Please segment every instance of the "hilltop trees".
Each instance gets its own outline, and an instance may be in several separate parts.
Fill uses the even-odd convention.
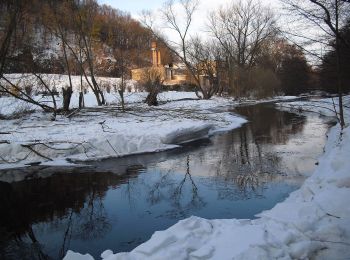
[[[1,10],[6,10],[7,12],[5,16],[6,18],[1,21],[2,23],[3,30],[1,30],[1,36],[0,34],[1,39],[0,52],[0,76],[2,76],[5,70],[5,66],[7,61],[9,52],[11,45],[11,41],[16,29],[18,21],[20,18],[22,14],[22,9],[21,5],[11,4],[11,2],[9,1],[5,1],[0,3]]]

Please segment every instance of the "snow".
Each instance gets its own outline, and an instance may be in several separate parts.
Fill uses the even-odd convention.
[[[230,219],[218,220],[209,220],[193,216],[180,221],[166,230],[155,232],[150,240],[140,245],[128,253],[118,253],[114,254],[109,250],[102,253],[101,258],[105,260],[134,259],[253,259],[348,259],[350,250],[350,209],[347,204],[350,196],[350,162],[348,158],[350,151],[350,125],[341,130],[338,124],[330,130],[325,148],[325,152],[319,159],[319,164],[313,174],[308,177],[300,189],[294,192],[284,201],[276,205],[273,209],[262,212],[253,220]],[[69,260],[74,260],[83,255],[78,254],[74,255],[70,252],[64,259]],[[307,109],[320,112],[320,108],[311,106]],[[321,111],[326,113],[333,104],[329,103],[327,108]],[[346,114],[346,122],[349,122],[350,118],[347,108]],[[344,100],[348,106],[350,100],[348,95]],[[293,105],[283,103],[284,109]],[[303,106],[311,103],[296,103]],[[324,103],[330,100],[319,100]],[[86,259],[92,256],[86,255]]]
[[[143,100],[148,93],[131,93],[125,97],[128,110],[124,113],[117,111],[116,106],[98,107],[88,100],[93,100],[92,94],[85,101],[92,106],[85,111],[78,112],[69,118],[62,115],[57,116],[56,121],[51,121],[50,116],[39,111],[17,119],[3,120],[0,135],[0,168],[11,168],[24,166],[27,164],[39,162],[46,165],[67,165],[67,161],[72,162],[95,160],[141,153],[159,151],[178,147],[182,143],[197,139],[205,138],[218,132],[230,130],[242,125],[246,120],[229,112],[224,112],[218,108],[229,108],[233,104],[229,99],[219,98],[212,100],[179,100],[185,98],[194,98],[195,94],[188,92],[165,92],[160,94],[160,101],[174,100],[172,102],[166,103],[154,108],[138,102]],[[15,109],[16,103],[12,97],[5,97],[0,99],[6,105],[0,107],[8,112]],[[76,104],[78,96],[73,96],[72,104]],[[109,100],[113,98],[112,94],[107,96]]]
[[[279,109],[284,109],[291,110],[295,112],[302,112],[302,111],[318,113],[325,116],[335,116],[335,110],[338,114],[338,102],[339,102],[338,98],[334,97],[335,98],[325,98],[321,99],[317,98],[313,98],[309,100],[305,101],[296,101],[285,103],[280,103],[276,104],[281,108]],[[344,106],[344,111],[345,117],[350,117],[350,111],[349,106],[350,102],[350,96],[349,95],[343,97],[343,103],[349,107],[345,107]]]
[[[4,77],[8,79],[11,83],[22,88],[26,86],[32,86],[34,91],[42,91],[44,90],[41,86],[40,80],[36,76],[32,74],[4,74]],[[69,79],[68,75],[60,74],[39,74],[45,83],[59,91],[63,88],[69,86]],[[109,86],[111,91],[119,86],[121,80],[120,78],[104,77],[95,77],[97,82],[102,89],[106,90]],[[87,92],[91,91],[89,87],[88,83],[85,77],[83,77],[72,75],[71,78],[73,87],[73,91],[79,92],[82,86]],[[131,80],[126,80],[126,92],[130,92],[137,91],[137,85],[135,81]],[[8,85],[5,80],[1,79],[0,83],[4,85]],[[87,76],[88,81],[91,83],[91,77]],[[82,79],[82,84],[80,83]]]
[[[88,254],[83,255],[78,253],[76,253],[70,250],[68,250],[66,256],[65,255],[64,259],[68,259],[83,260],[94,260],[93,257]]]
[[[35,110],[40,110],[40,108],[36,106],[23,101],[7,97],[0,97],[0,115],[4,115],[9,116],[15,113],[20,113],[24,111]],[[119,87],[121,80],[120,78],[102,77],[96,77],[97,82],[103,91],[107,104],[120,104],[120,96],[116,91]],[[6,74],[4,75],[11,83],[24,89],[27,86],[32,86],[32,95],[46,90],[41,85],[39,80],[33,74]],[[68,75],[56,74],[41,74],[43,81],[54,88],[60,93],[60,97],[56,97],[55,96],[58,108],[62,108],[62,97],[61,93],[63,88],[69,85],[69,80]],[[127,80],[124,96],[127,103],[133,103],[142,102],[146,97],[147,93],[142,91],[138,86],[134,80]],[[198,99],[194,92],[186,92],[168,91],[164,93],[160,93],[158,98],[160,102],[172,101],[182,99]],[[75,75],[71,76],[73,88],[73,92],[71,101],[70,108],[78,108],[79,92],[81,88],[81,77]],[[85,78],[83,78],[83,88],[86,93],[84,95],[84,102],[86,107],[97,106],[96,98],[90,89]],[[44,104],[52,104],[51,97],[43,97],[39,94],[33,96],[34,100]],[[2,79],[0,79],[0,84],[5,85],[9,85]],[[91,77],[87,78],[91,83]]]

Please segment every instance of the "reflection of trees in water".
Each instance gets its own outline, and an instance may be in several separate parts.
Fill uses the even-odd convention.
[[[218,161],[216,176],[219,187],[218,189],[219,193],[219,198],[245,199],[254,196],[262,196],[265,184],[275,178],[280,172],[280,158],[274,153],[268,150],[269,146],[262,145],[259,140],[255,137],[251,127],[249,125],[237,130],[228,138],[231,138],[231,144],[226,147],[225,154],[223,154],[223,160]],[[237,189],[227,186],[227,183],[234,183]],[[222,182],[223,179],[225,183]]]
[[[256,139],[264,143],[279,144],[283,144],[287,142],[290,134],[295,134],[300,132],[303,130],[306,119],[305,117],[282,111],[280,111],[272,107],[264,105],[256,105],[254,106],[240,107],[236,108],[236,112],[247,117],[251,121],[249,124],[254,135]]]
[[[123,187],[125,190],[125,194],[128,201],[128,204],[131,209],[135,204],[135,203],[138,199],[140,195],[140,190],[134,185],[134,178],[126,178]],[[126,173],[129,176],[138,176],[141,172],[145,170],[145,167],[141,165],[136,165],[127,168]]]
[[[132,178],[132,175],[121,176],[103,173],[84,174],[70,174],[66,175],[62,174],[55,175],[49,178],[37,179],[9,184],[0,182],[0,222],[0,226],[5,228],[0,229],[0,258],[7,259],[49,259],[41,243],[46,242],[41,240],[37,236],[43,229],[46,232],[57,232],[62,234],[61,238],[57,238],[55,242],[59,250],[55,253],[54,258],[62,258],[69,247],[72,238],[89,239],[97,238],[102,236],[111,228],[103,202],[106,190],[111,186],[116,187],[122,183],[124,183],[124,179]],[[43,223],[39,224],[34,225],[34,223]]]
[[[88,196],[87,202],[84,208],[75,216],[76,220],[74,227],[74,236],[81,239],[86,240],[94,239],[98,238],[103,237],[106,233],[111,227],[111,225],[109,222],[107,214],[103,204],[102,198],[94,189]]]
[[[217,167],[216,175],[219,177],[223,177],[227,180],[229,180],[240,174],[255,172],[278,172],[280,159],[277,154],[270,150],[270,146],[261,144],[255,137],[251,130],[250,126],[244,126],[246,127],[239,129],[228,137],[231,145],[227,145],[222,153],[221,159],[217,162]],[[220,153],[220,151],[215,151],[216,153]]]
[[[166,189],[168,190],[172,190],[175,185],[171,175],[172,173],[171,171],[167,171],[165,174],[161,174],[158,180],[151,184],[150,186],[146,184],[148,191],[147,201],[151,204],[149,205],[154,205],[159,203],[167,198],[167,193],[163,191]]]
[[[174,210],[173,210],[171,215],[173,215],[177,212],[180,212],[176,214],[181,214],[186,217],[187,212],[195,209],[199,209],[205,206],[205,203],[198,193],[198,188],[193,179],[190,173],[190,157],[191,156],[187,155],[186,160],[186,172],[183,178],[179,184],[178,184],[173,193],[173,200]],[[182,205],[181,201],[185,196],[183,191],[183,187],[185,183],[190,183],[190,191],[191,195],[190,199],[188,203],[184,205]]]
[[[1,241],[0,246],[0,259],[13,259],[30,260],[34,259],[45,260],[50,259],[48,255],[44,251],[43,246],[37,239],[33,230],[31,226],[27,230],[26,236],[15,236],[10,242],[6,244]]]
[[[220,143],[226,144],[222,150],[213,151],[216,153],[222,153],[221,156],[215,155],[221,159],[217,161],[216,168],[216,174],[219,196],[222,199],[232,197],[232,199],[247,198],[254,196],[262,196],[266,184],[274,179],[281,174],[281,159],[278,154],[274,152],[271,144],[283,144],[287,142],[291,134],[295,134],[302,131],[305,122],[305,118],[296,116],[292,114],[279,111],[272,108],[261,106],[254,106],[250,107],[243,107],[237,109],[239,113],[247,117],[251,122],[227,135],[221,137]],[[226,182],[234,183],[237,189],[232,189]]]
[[[69,248],[70,242],[72,237],[72,233],[73,227],[72,229],[73,217],[73,210],[71,209],[67,220],[67,224],[64,232],[62,244],[58,253],[59,257],[59,258],[63,258],[65,254]]]
[[[201,208],[206,205],[198,192],[198,188],[190,172],[190,158],[189,154],[186,158],[186,172],[178,180],[179,174],[171,170],[160,172],[156,180],[152,180],[148,183],[145,179],[142,184],[140,179],[137,185],[143,185],[147,197],[146,200],[151,206],[165,201],[172,207],[161,216],[172,218],[186,217],[190,211]]]
[[[222,155],[222,160],[218,161],[216,175],[216,181],[219,199],[227,199],[229,198],[233,200],[241,199],[245,199],[253,197],[260,197],[263,195],[265,184],[277,176],[280,172],[280,165],[279,167],[280,158],[275,154],[267,150],[268,147],[261,145],[252,132],[252,129],[248,126],[246,126],[236,131],[229,137],[231,140],[230,145],[227,145],[225,151]],[[233,184],[236,188],[231,187]]]

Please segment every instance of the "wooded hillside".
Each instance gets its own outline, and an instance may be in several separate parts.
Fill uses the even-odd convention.
[[[31,1],[7,0],[0,3],[0,27],[0,39],[5,40],[8,33],[12,33],[8,46],[9,50],[6,56],[6,65],[3,69],[3,73],[32,72],[35,67],[35,73],[42,73],[81,74],[82,69],[93,69],[96,75],[119,77],[123,71],[138,67],[150,65],[150,42],[152,38],[152,33],[135,20],[129,14],[105,5],[100,5],[94,0],[66,0],[62,1],[52,0],[35,0]]]

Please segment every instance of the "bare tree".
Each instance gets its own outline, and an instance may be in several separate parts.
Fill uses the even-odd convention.
[[[188,45],[188,60],[190,60],[194,70],[196,74],[196,78],[199,79],[202,92],[209,98],[214,95],[219,93],[219,77],[220,63],[222,59],[220,48],[215,41],[203,41],[198,37],[194,37],[196,38],[192,38]]]
[[[85,79],[92,90],[96,98],[98,105],[104,105],[105,101],[103,93],[100,87],[95,78],[94,59],[95,58],[93,50],[94,32],[94,24],[97,12],[97,3],[93,0],[89,0],[81,3],[74,7],[73,11],[73,15],[75,26],[76,24],[75,31],[78,37],[77,43],[78,51],[72,45],[65,41],[66,46],[67,46],[78,63],[79,67],[85,78]],[[90,78],[91,78],[91,83],[84,68],[84,60],[87,64]],[[84,55],[78,55],[82,53]],[[85,60],[82,59],[84,56]]]
[[[143,22],[147,27],[153,31],[155,37],[166,44],[167,48],[184,63],[190,75],[191,81],[193,81],[197,88],[196,94],[199,98],[208,99],[215,93],[215,91],[209,90],[203,86],[201,79],[202,74],[198,70],[198,64],[193,61],[197,60],[189,58],[190,46],[189,33],[190,27],[193,21],[193,17],[198,8],[199,4],[199,0],[177,0],[179,1],[170,0],[166,2],[161,10],[162,18],[167,28],[174,32],[178,39],[178,41],[172,40],[165,41],[163,36],[164,32],[160,32],[153,28],[154,20],[149,13],[145,12],[143,14]]]
[[[338,113],[337,111],[339,121],[342,128],[345,126],[343,107],[343,97],[342,83],[341,79],[340,46],[341,43],[348,48],[350,48],[350,44],[342,35],[340,30],[349,18],[350,10],[350,2],[342,0],[334,0],[330,1],[322,0],[311,0],[307,1],[293,0],[281,0],[286,6],[288,11],[294,13],[297,17],[302,19],[302,21],[307,22],[308,27],[307,31],[300,30],[295,32],[285,32],[287,35],[296,37],[299,39],[303,39],[305,44],[315,43],[324,47],[331,42],[335,42],[337,80],[338,100]],[[306,50],[315,57],[322,59],[322,54],[317,50]],[[317,34],[309,34],[312,27]]]
[[[257,55],[258,55],[263,43],[270,38],[276,35],[276,21],[273,13],[269,8],[262,6],[260,2],[252,0],[244,1],[234,2],[217,10],[209,15],[209,29],[213,36],[218,40],[225,51],[229,75],[229,83],[231,90],[234,90],[234,94],[240,96],[242,92],[242,77],[245,71],[249,71],[255,64]]]
[[[144,87],[148,93],[147,98],[146,96],[145,103],[146,103],[150,106],[157,106],[158,104],[157,96],[161,90],[161,87],[164,79],[163,70],[157,67],[150,67],[144,71],[142,76],[142,80],[141,80]]]
[[[73,88],[71,76],[71,67],[67,50],[67,44],[69,35],[68,28],[72,26],[70,19],[65,19],[65,14],[73,14],[74,4],[70,1],[64,1],[60,6],[55,3],[47,3],[47,9],[43,11],[43,16],[45,20],[45,27],[54,35],[60,40],[63,54],[63,58],[66,69],[68,76],[69,81],[69,85],[62,89],[63,93],[63,110],[68,112],[71,98],[73,92]]]
[[[129,20],[116,19],[114,25],[112,29],[111,37],[111,41],[113,48],[113,56],[115,56],[118,73],[121,79],[117,87],[117,90],[121,100],[122,111],[125,112],[125,105],[124,94],[126,90],[126,79],[128,72],[128,68],[130,65],[130,56],[129,47],[131,40],[132,33],[128,27]]]

